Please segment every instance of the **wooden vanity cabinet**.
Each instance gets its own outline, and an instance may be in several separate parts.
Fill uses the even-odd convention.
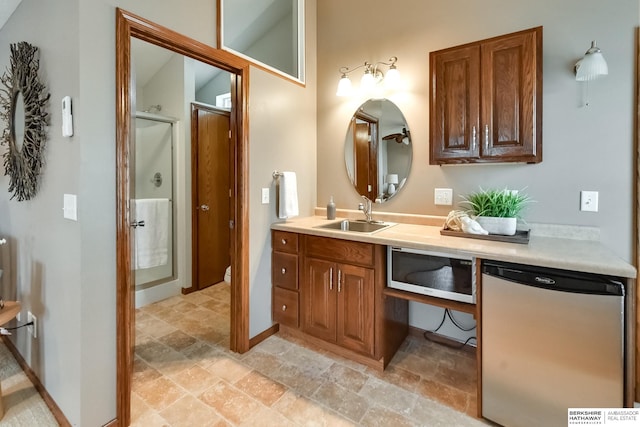
[[[517,162],[537,163],[542,161],[542,26],[532,29],[437,51],[430,52],[430,164],[443,164]]]
[[[359,266],[306,257],[303,266],[304,277],[301,293],[303,304],[303,310],[302,327],[304,332],[330,342],[334,342],[345,348],[373,356],[374,338],[374,269]]]
[[[386,246],[347,240],[301,234],[297,235],[299,248],[296,253],[299,269],[297,291],[287,284],[281,284],[282,265],[290,253],[283,253],[274,245],[282,232],[273,231],[273,256],[272,277],[274,293],[273,314],[274,320],[280,323],[280,330],[298,337],[331,351],[376,369],[384,369],[408,334],[408,301],[385,296],[383,292],[386,281]],[[282,295],[299,296],[299,321],[296,325],[286,315],[287,311],[280,310],[282,304],[286,304]]]
[[[280,231],[272,231],[272,238],[272,314],[274,321],[284,325],[295,327],[299,327],[299,297],[298,274],[298,234]]]

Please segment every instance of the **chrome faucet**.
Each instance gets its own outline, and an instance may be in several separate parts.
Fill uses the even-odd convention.
[[[364,214],[366,219],[366,222],[371,223],[372,221],[372,201],[365,196],[363,194],[362,198],[364,201],[364,203],[360,203],[358,209],[363,211]]]

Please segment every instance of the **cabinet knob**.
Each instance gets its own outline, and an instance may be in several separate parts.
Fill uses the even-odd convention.
[[[282,244],[285,245],[287,244],[287,240],[283,238],[281,241]]]
[[[283,275],[286,274],[286,268],[283,267],[281,270],[281,272]]]
[[[282,311],[286,311],[287,307],[288,306],[284,305],[282,307]]]

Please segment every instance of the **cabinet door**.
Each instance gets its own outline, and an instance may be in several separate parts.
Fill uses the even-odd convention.
[[[430,53],[431,76],[430,143],[430,164],[450,163],[463,162],[467,159],[476,158],[479,154],[480,131],[479,127],[480,93],[480,49],[478,45],[472,45]]]
[[[338,271],[337,326],[337,343],[346,348],[373,356],[374,344],[374,273],[372,269],[342,264],[338,264]]]
[[[481,155],[485,157],[498,158],[502,161],[515,161],[540,162],[542,145],[541,118],[542,99],[541,90],[542,84],[541,27],[508,36],[492,39],[481,44],[482,96],[481,116],[482,140]]]
[[[335,279],[336,273],[336,264],[332,262],[311,258],[305,258],[303,270],[304,277],[301,283],[301,296],[304,302],[303,325],[303,331],[309,334],[328,341],[336,342],[336,308],[337,284]]]

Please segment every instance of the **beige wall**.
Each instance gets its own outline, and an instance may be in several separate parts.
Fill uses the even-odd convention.
[[[306,88],[291,83],[270,73],[255,68],[251,68],[249,117],[250,125],[250,218],[250,307],[250,337],[254,336],[271,326],[271,254],[270,225],[278,220],[276,209],[276,187],[272,175],[274,170],[296,172],[300,215],[305,216],[312,215],[316,200],[316,58],[316,29],[315,22],[316,0],[306,0]],[[261,188],[270,188],[270,205],[261,205]]]
[[[406,85],[403,91],[390,97],[403,111],[410,127],[414,145],[413,169],[402,192],[386,204],[374,207],[378,210],[408,213],[446,215],[451,208],[433,205],[433,189],[437,187],[453,188],[456,203],[461,195],[481,186],[518,189],[524,188],[536,202],[524,213],[528,222],[586,225],[600,227],[602,241],[627,261],[632,261],[632,203],[633,199],[634,35],[639,22],[638,0],[618,0],[611,2],[592,0],[541,1],[533,2],[494,0],[457,0],[447,1],[401,0],[394,2],[383,0],[324,0],[318,3],[318,205],[324,206],[333,193],[338,208],[356,208],[359,198],[348,181],[343,159],[343,143],[349,119],[363,99],[347,99],[335,97],[340,66],[356,67],[366,61],[385,61],[392,55],[399,57],[397,65]],[[504,165],[430,166],[428,162],[429,110],[429,52],[440,49],[528,28],[543,25],[543,162],[538,165]],[[584,85],[574,81],[572,66],[584,53],[595,38],[609,65],[609,77],[589,84],[590,107],[581,106]],[[579,190],[597,190],[600,194],[599,213],[579,212]],[[353,72],[354,85],[362,73]]]
[[[174,0],[59,0],[53,1],[23,0],[7,25],[0,30],[0,66],[3,70],[8,64],[9,43],[24,40],[40,46],[43,75],[51,93],[50,109],[51,117],[41,189],[34,200],[20,203],[8,200],[8,193],[0,191],[0,235],[9,239],[11,248],[3,248],[2,264],[9,257],[8,295],[16,296],[39,317],[40,331],[38,341],[30,341],[24,332],[17,332],[13,338],[18,348],[73,426],[102,426],[116,416],[116,356],[115,183],[115,7],[118,6],[205,43],[215,46],[215,0],[190,0],[188,7]],[[260,187],[272,186],[271,173],[273,169],[298,171],[302,214],[310,214],[315,203],[315,0],[308,0],[309,26],[309,57],[306,89],[252,68],[250,86],[250,198],[251,332],[255,334],[271,326],[269,288],[269,226],[275,214],[275,206],[260,206]],[[60,137],[60,99],[66,95],[73,97],[75,135],[70,139]],[[62,219],[62,193],[78,194],[79,222]],[[8,178],[0,175],[0,188],[8,188]]]

